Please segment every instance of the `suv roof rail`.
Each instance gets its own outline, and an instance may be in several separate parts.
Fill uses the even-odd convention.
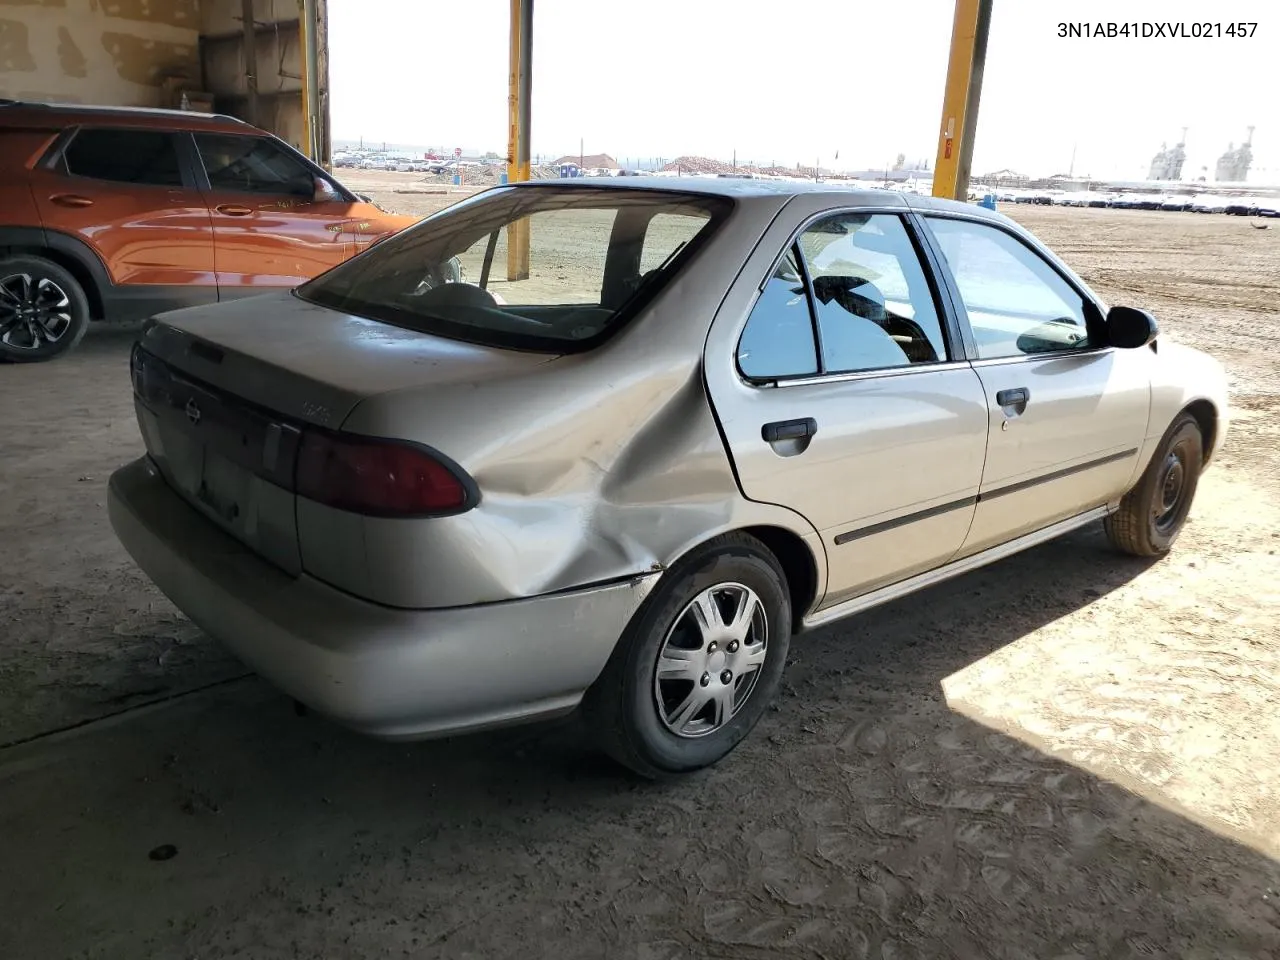
[[[212,119],[250,126],[245,120],[222,113],[211,113],[170,108],[100,104],[85,104],[45,101],[27,101],[0,97],[0,106],[19,106],[28,108],[58,112],[69,112],[134,114],[177,117],[185,116],[203,119]]]

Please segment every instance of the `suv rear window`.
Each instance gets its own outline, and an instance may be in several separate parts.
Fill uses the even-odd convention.
[[[493,190],[447,209],[299,288],[299,297],[326,307],[412,329],[473,342],[556,353],[585,351],[605,339],[651,298],[733,209],[727,198],[654,190],[540,186]],[[520,264],[512,257],[511,236],[516,229],[528,230],[528,264]]]
[[[181,168],[173,136],[169,133],[144,130],[81,129],[64,151],[63,158],[68,171],[72,175],[116,182],[150,185],[179,186],[183,184]]]

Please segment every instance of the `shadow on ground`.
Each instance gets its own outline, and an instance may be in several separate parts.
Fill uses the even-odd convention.
[[[950,674],[1137,577],[1145,565],[1108,553],[1097,533],[1085,531],[796,642],[783,697],[745,744],[720,767],[674,784],[650,785],[631,780],[587,748],[572,723],[408,746],[369,741],[293,713],[289,702],[253,679],[71,736],[0,753],[0,835],[4,840],[2,957],[30,957],[546,957],[923,958],[1254,958],[1280,955],[1280,867],[1269,858],[1108,782],[962,716],[945,703],[940,684]],[[171,860],[151,860],[148,853],[165,844],[177,849]]]

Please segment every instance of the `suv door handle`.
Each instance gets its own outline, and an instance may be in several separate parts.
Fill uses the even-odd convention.
[[[225,204],[215,207],[216,211],[222,214],[230,216],[247,216],[253,213],[252,209],[244,206],[231,204]]]
[[[74,194],[56,194],[49,197],[50,201],[62,206],[74,208],[82,208],[92,206],[94,202],[92,199]]]
[[[761,431],[763,439],[770,443],[774,443],[787,440],[801,439],[814,436],[817,431],[817,424],[814,418],[802,418],[792,420],[772,422],[764,424]]]

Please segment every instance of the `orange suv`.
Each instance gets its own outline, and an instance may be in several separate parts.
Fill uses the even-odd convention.
[[[297,285],[356,255],[377,240],[415,222],[415,218],[390,214],[345,188],[328,173],[276,137],[231,117],[163,110],[40,104],[0,100],[0,360],[43,361],[72,349],[93,319],[136,320],[170,309],[229,300]]]

